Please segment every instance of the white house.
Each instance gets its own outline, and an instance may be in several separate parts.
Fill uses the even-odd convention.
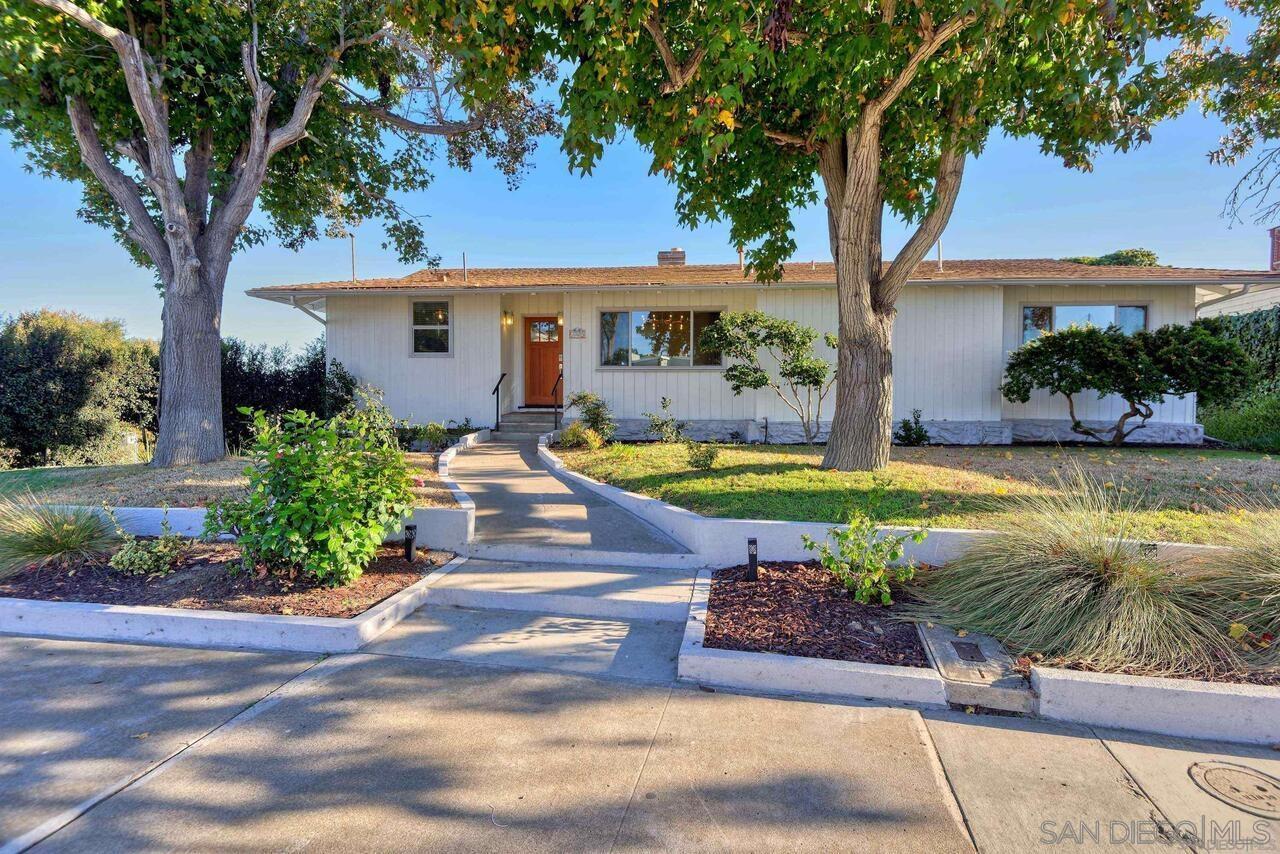
[[[382,391],[395,414],[420,422],[470,419],[475,425],[492,425],[498,415],[554,406],[574,391],[589,390],[603,396],[619,419],[620,437],[643,435],[643,413],[657,411],[664,396],[696,436],[794,442],[801,435],[793,414],[768,390],[735,396],[722,376],[718,358],[697,349],[698,332],[721,312],[754,309],[803,322],[822,332],[837,329],[833,266],[829,263],[789,263],[781,282],[762,286],[738,265],[685,265],[682,250],[661,253],[657,266],[583,268],[427,269],[403,277],[252,288],[250,295],[296,307],[326,324],[327,355]],[[920,408],[934,441],[969,444],[1080,438],[1070,432],[1064,401],[1039,391],[1028,404],[1008,404],[999,393],[1006,354],[1039,331],[1084,322],[1147,329],[1196,317],[1197,289],[1229,294],[1276,279],[1266,272],[1160,267],[1101,267],[1051,260],[999,259],[922,263],[904,292],[894,333],[895,421]],[[1192,398],[1167,400],[1135,441],[1198,442],[1202,437]],[[1114,421],[1123,407],[1117,399],[1082,400],[1082,419]]]

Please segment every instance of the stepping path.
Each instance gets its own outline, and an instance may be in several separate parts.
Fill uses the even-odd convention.
[[[510,441],[497,440],[460,452],[450,465],[450,474],[476,504],[474,554],[519,559],[521,548],[666,555],[668,560],[655,559],[654,565],[695,564],[684,547],[634,515],[593,494],[562,482],[544,467],[538,457],[536,439],[531,437]],[[673,561],[670,556],[688,556]]]

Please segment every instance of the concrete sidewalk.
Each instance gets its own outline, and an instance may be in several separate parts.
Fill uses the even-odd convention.
[[[542,660],[511,658],[512,667],[474,656],[478,643],[502,643],[496,622],[483,629],[455,614],[389,640],[380,653],[314,658],[0,637],[0,851],[38,850],[380,850],[414,848],[450,851],[742,850],[899,851],[1226,850],[1225,832],[1263,852],[1280,846],[1280,824],[1230,806],[1197,788],[1186,771],[1194,762],[1227,761],[1280,777],[1280,755],[1273,751],[1054,725],[1024,719],[742,696],[662,683],[617,679],[597,652],[587,667],[578,649],[545,648]],[[527,621],[528,630],[545,631],[536,614],[507,614],[506,622]]]
[[[588,491],[573,487],[548,472],[537,456],[536,439],[528,438],[514,442],[494,441],[460,452],[450,464],[450,474],[476,504],[476,543],[488,545],[511,545],[662,554],[686,554],[688,550],[639,518]]]

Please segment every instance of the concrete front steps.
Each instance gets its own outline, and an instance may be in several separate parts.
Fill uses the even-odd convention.
[[[589,566],[469,559],[432,584],[429,604],[476,609],[488,609],[608,619],[684,622],[687,616],[693,581],[692,573],[676,570],[639,569],[621,566]]]
[[[493,441],[513,441],[541,436],[555,429],[555,417],[553,409],[528,409],[506,413],[501,416],[500,429],[491,433]]]

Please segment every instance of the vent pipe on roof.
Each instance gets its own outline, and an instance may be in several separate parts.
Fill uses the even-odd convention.
[[[686,262],[686,252],[681,248],[677,247],[673,247],[669,250],[663,250],[658,252],[657,257],[658,266],[683,266]]]
[[[467,259],[465,251],[462,254],[462,269],[463,279],[464,283],[468,281],[468,274]]]
[[[742,246],[739,246],[737,250],[738,254],[738,263],[740,272],[745,272],[745,261],[744,250]]]
[[[936,246],[937,250],[937,270],[939,273],[943,272],[943,253],[941,240],[939,239]]]

